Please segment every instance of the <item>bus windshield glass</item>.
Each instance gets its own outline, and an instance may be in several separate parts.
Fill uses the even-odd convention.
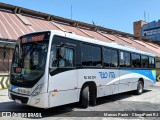
[[[20,43],[16,45],[14,53],[12,65],[11,72],[11,82],[16,81],[14,82],[22,81],[20,82],[34,81],[40,78],[44,74],[46,62],[48,48],[49,38],[49,32],[44,32],[46,33],[37,33],[29,35],[24,36],[20,38]]]

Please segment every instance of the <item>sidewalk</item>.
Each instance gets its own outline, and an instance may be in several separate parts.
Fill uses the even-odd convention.
[[[160,82],[156,82],[156,83],[151,86],[155,87],[160,87]]]
[[[4,90],[0,90],[0,97],[3,96],[8,96],[8,89],[2,89]]]
[[[11,101],[8,96],[8,89],[2,89],[4,90],[0,90],[0,103],[7,102]]]

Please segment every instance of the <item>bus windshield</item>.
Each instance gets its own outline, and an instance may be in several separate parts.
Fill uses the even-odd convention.
[[[19,44],[16,45],[13,57],[11,72],[11,80],[12,84],[14,82],[18,83],[17,82],[25,83],[30,81],[34,81],[40,79],[44,73],[45,69],[47,54],[48,49],[48,45],[49,39],[47,40],[38,42],[34,41],[35,42],[30,42]],[[21,38],[20,41],[22,40]]]

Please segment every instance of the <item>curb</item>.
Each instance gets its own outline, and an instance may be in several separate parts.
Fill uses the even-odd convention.
[[[5,89],[7,89],[9,86],[9,81],[8,76],[0,76],[0,90]]]

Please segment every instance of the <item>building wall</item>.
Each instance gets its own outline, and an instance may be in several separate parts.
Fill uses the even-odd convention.
[[[147,24],[147,22],[140,20],[142,21],[137,21],[133,23],[134,29],[133,27],[134,31],[134,35],[140,37],[142,34],[142,26],[146,24]]]
[[[142,36],[148,38],[156,40],[160,40],[160,20],[156,21],[154,21],[149,23],[142,26]]]

